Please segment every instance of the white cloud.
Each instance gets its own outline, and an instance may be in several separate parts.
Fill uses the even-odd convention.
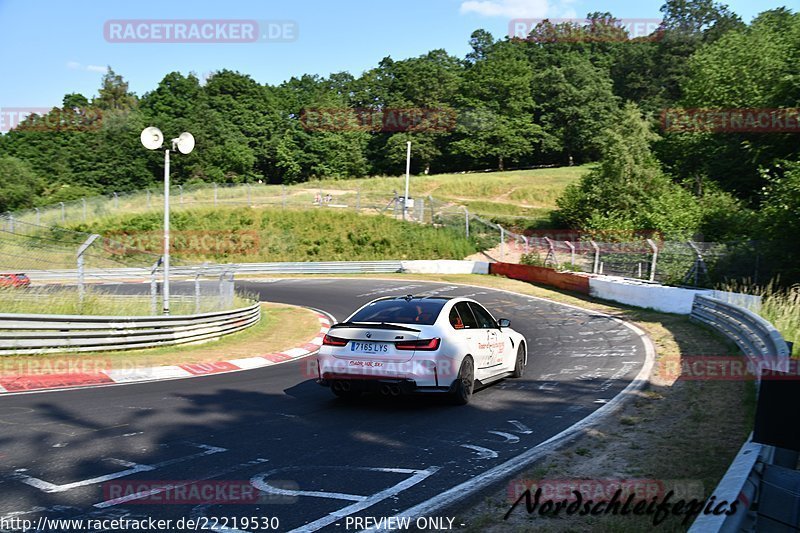
[[[504,16],[510,18],[540,18],[548,16],[551,10],[548,0],[466,0],[461,3],[460,10],[461,13],[475,13],[485,16]]]
[[[66,63],[66,67],[72,70],[82,70],[90,72],[106,73],[108,67],[97,65],[83,65],[76,61],[69,61]]]

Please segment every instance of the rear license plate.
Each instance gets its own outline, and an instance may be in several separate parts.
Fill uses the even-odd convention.
[[[356,352],[373,354],[388,353],[389,348],[387,343],[375,342],[371,342],[351,341],[351,352]]]

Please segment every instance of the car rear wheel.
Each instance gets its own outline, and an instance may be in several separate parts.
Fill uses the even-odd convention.
[[[514,369],[512,375],[513,378],[519,378],[524,375],[525,367],[525,352],[524,345],[520,343],[518,350]]]
[[[474,388],[474,367],[472,359],[468,356],[463,361],[451,395],[452,402],[457,405],[464,405],[468,404],[472,396]]]

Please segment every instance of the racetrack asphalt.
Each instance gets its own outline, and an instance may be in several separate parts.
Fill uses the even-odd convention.
[[[469,406],[458,407],[433,397],[392,398],[366,397],[354,402],[342,401],[314,382],[316,367],[313,357],[255,370],[188,379],[0,397],[0,518],[56,518],[201,519],[207,530],[256,531],[243,518],[277,518],[279,531],[345,531],[355,517],[389,517],[410,508],[517,456],[580,421],[620,393],[643,367],[647,349],[640,335],[617,320],[604,315],[522,295],[465,285],[399,280],[299,278],[237,282],[237,287],[259,295],[262,300],[308,306],[342,319],[366,301],[385,295],[424,295],[469,296],[483,303],[496,317],[510,318],[513,327],[528,339],[529,361],[524,378],[504,380],[476,392]],[[175,490],[199,479],[216,488],[215,503],[185,501],[195,493]],[[173,291],[191,290],[191,284],[177,284]],[[118,290],[146,290],[145,286],[124,286]],[[238,499],[232,498],[236,487],[241,488]]]

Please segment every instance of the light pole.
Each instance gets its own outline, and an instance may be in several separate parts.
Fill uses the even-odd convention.
[[[405,192],[403,206],[403,220],[407,219],[406,218],[406,211],[408,206],[409,194],[410,167],[411,155],[411,141],[407,141],[407,155],[406,164],[405,187]]]
[[[164,270],[163,293],[163,314],[169,315],[169,277],[170,255],[170,210],[169,206],[170,194],[170,181],[169,177],[170,165],[170,148],[165,148],[164,173],[164,245],[163,260]],[[140,139],[145,148],[153,150],[161,147],[164,140],[163,134],[158,128],[148,127],[142,131]],[[176,149],[183,154],[191,153],[195,144],[193,136],[189,132],[184,132],[177,138],[171,140],[172,150]]]

